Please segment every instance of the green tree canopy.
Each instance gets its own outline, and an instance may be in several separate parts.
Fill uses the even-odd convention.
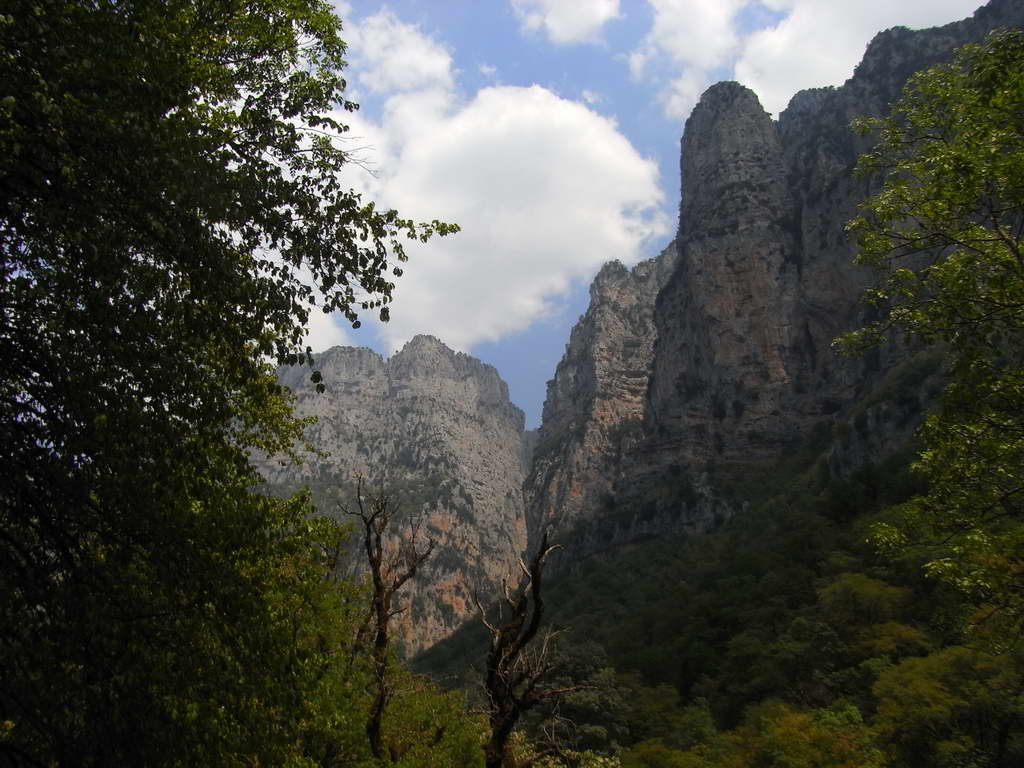
[[[247,454],[285,450],[301,432],[268,362],[312,360],[302,343],[310,310],[339,310],[355,325],[361,308],[387,314],[407,238],[424,239],[456,229],[443,223],[416,224],[362,200],[342,182],[345,97],[340,22],[323,0],[11,0],[0,13],[0,485],[0,757],[25,764],[284,764],[283,755],[303,752],[296,727],[321,643],[312,641],[301,655],[280,585],[283,578],[309,584],[321,546],[304,521],[309,509],[301,498],[286,503],[260,497]],[[311,596],[307,618],[321,615]]]
[[[917,465],[928,481],[930,492],[904,506],[903,524],[878,527],[879,540],[899,548],[917,541],[931,545],[927,569],[1017,623],[1024,607],[1024,275],[1024,33],[1018,30],[993,33],[984,44],[962,47],[953,61],[914,76],[887,119],[865,121],[863,128],[879,132],[878,146],[861,160],[862,171],[882,176],[882,189],[864,203],[862,216],[851,223],[860,245],[859,262],[880,269],[884,279],[872,295],[882,319],[842,340],[850,348],[876,343],[892,330],[948,349],[950,377],[940,411],[928,417],[923,432],[925,448]]]

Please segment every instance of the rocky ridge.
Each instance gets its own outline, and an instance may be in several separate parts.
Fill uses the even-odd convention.
[[[336,347],[316,356],[327,391],[319,396],[310,385],[308,368],[281,368],[278,379],[295,393],[297,415],[318,417],[305,436],[327,456],[307,454],[299,467],[265,461],[261,468],[271,487],[285,491],[308,484],[323,512],[336,513],[338,502],[352,506],[355,476],[363,475],[371,489],[383,490],[398,499],[409,518],[420,520],[420,537],[437,543],[421,574],[403,588],[402,599],[412,607],[398,618],[404,650],[412,654],[446,636],[475,611],[474,592],[484,597],[497,593],[502,577],[517,570],[517,560],[527,545],[522,497],[524,415],[508,399],[508,388],[495,369],[467,355],[454,352],[432,336],[416,336],[387,361],[367,348]]]
[[[438,546],[416,589],[404,631],[407,650],[414,652],[447,635],[472,612],[474,591],[493,594],[500,580],[544,529],[553,529],[567,549],[551,566],[560,567],[598,551],[673,531],[707,531],[744,506],[744,482],[767,473],[793,452],[813,450],[823,471],[842,478],[907,443],[936,389],[939,364],[897,344],[861,359],[840,358],[830,349],[834,337],[863,323],[861,292],[872,276],[852,264],[854,251],[843,230],[872,183],[854,178],[853,167],[868,141],[849,130],[854,117],[883,114],[909,75],[948,57],[953,49],[1000,26],[1024,26],[1024,3],[993,0],[970,19],[932,30],[891,29],[875,37],[852,78],[842,86],[798,92],[776,122],[762,109],[754,92],[736,83],[721,83],[707,90],[687,123],[682,143],[682,203],[678,237],[658,257],[629,269],[616,262],[606,265],[592,283],[590,307],[574,329],[549,387],[540,430],[523,433],[523,419],[495,370],[428,337],[417,337],[387,362],[368,349],[335,348],[317,358],[329,391],[320,398],[307,387],[305,370],[284,370],[281,381],[297,392],[299,414],[320,417],[307,436],[331,456],[327,460],[311,455],[299,469],[265,465],[269,479],[284,489],[308,482],[323,500],[348,488],[357,473],[405,492]]]
[[[817,443],[830,472],[849,474],[862,461],[892,453],[912,435],[934,382],[896,406],[874,395],[886,382],[886,374],[913,352],[896,344],[860,359],[841,358],[830,349],[833,338],[865,321],[860,297],[872,276],[853,264],[854,249],[843,229],[873,182],[854,178],[853,167],[869,141],[849,129],[855,117],[882,115],[911,74],[948,58],[955,47],[981,39],[994,27],[1024,25],[1024,5],[1012,0],[993,0],[967,20],[927,30],[890,29],[874,37],[852,78],[840,87],[799,92],[776,122],[764,111],[753,92],[738,83],[720,83],[707,90],[687,122],[682,141],[682,202],[673,268],[656,295],[635,300],[652,308],[645,344],[614,355],[634,333],[613,321],[596,325],[587,313],[578,326],[547,392],[541,446],[526,493],[532,539],[547,525],[564,532],[568,561],[600,549],[672,530],[702,531],[716,524],[744,504],[734,489],[753,474],[769,471],[784,457]],[[630,438],[623,450],[581,436],[604,431],[601,424],[615,414],[630,414]],[[621,368],[651,372],[645,388],[638,379],[628,394],[620,394],[612,383]],[[585,359],[595,363],[574,388],[566,385]],[[855,416],[859,429],[846,428]]]
[[[630,453],[641,434],[645,401],[653,360],[655,298],[676,267],[677,251],[673,242],[656,258],[642,262],[630,270],[617,261],[606,264],[590,286],[590,306],[575,327],[548,390],[531,469],[523,489],[530,502],[527,512],[531,530],[538,530],[554,520],[561,526],[573,524],[610,501],[624,454]]]

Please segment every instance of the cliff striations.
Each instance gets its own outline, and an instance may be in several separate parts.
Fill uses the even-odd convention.
[[[523,413],[509,401],[507,387],[495,369],[467,355],[454,352],[432,336],[417,336],[386,361],[370,349],[337,347],[316,356],[327,390],[319,396],[308,383],[307,368],[282,368],[279,380],[296,393],[298,415],[318,417],[305,436],[327,456],[306,455],[300,467],[265,461],[262,468],[271,486],[283,491],[309,484],[323,512],[336,511],[338,501],[352,506],[354,477],[361,473],[373,488],[381,489],[401,500],[407,517],[421,519],[420,537],[436,540],[435,549],[420,575],[403,589],[402,598],[413,607],[399,618],[404,647],[411,654],[446,636],[475,610],[474,591],[485,597],[496,594],[502,577],[517,570],[517,559],[527,546],[521,487],[523,480]]]
[[[605,265],[591,285],[589,309],[573,330],[564,355],[548,388],[530,474],[523,491],[531,502],[527,512],[531,530],[538,530],[552,521],[561,526],[571,525],[608,502],[615,486],[623,456],[630,452],[641,435],[645,400],[653,359],[655,298],[672,273],[678,256],[674,242],[656,258],[640,263],[630,271],[617,261]]]
[[[720,83],[708,89],[685,125],[681,160],[682,200],[675,254],[658,257],[667,271],[644,289],[659,292],[626,305],[644,307],[642,324],[633,321],[636,311],[619,312],[604,286],[622,268],[608,267],[594,283],[592,306],[575,330],[548,393],[538,453],[526,490],[532,536],[551,524],[567,533],[568,558],[667,530],[704,530],[743,505],[750,480],[767,475],[786,457],[814,447],[831,473],[850,473],[860,463],[892,453],[912,436],[935,381],[894,405],[881,395],[899,366],[924,370],[898,342],[862,359],[839,358],[830,347],[834,337],[863,323],[861,295],[872,276],[853,264],[854,251],[844,229],[873,182],[854,178],[853,168],[868,139],[857,136],[849,126],[856,117],[883,114],[910,74],[948,58],[955,47],[984,37],[994,27],[1024,25],[1024,4],[1011,0],[993,0],[971,18],[940,28],[916,31],[898,27],[879,34],[868,46],[864,59],[844,86],[799,92],[776,122],[764,111],[753,92],[737,83]],[[622,370],[636,373],[628,388],[617,385]]]
[[[404,628],[405,648],[412,653],[442,639],[472,612],[474,590],[492,596],[521,553],[547,528],[566,546],[555,568],[599,551],[670,531],[704,532],[744,507],[795,456],[830,475],[845,477],[906,445],[938,388],[942,357],[893,344],[861,359],[839,358],[830,347],[834,337],[863,323],[861,295],[872,276],[853,264],[854,250],[843,229],[874,182],[854,178],[853,166],[870,141],[849,129],[853,118],[883,114],[910,74],[949,57],[953,49],[1001,26],[1024,26],[1024,2],[993,0],[970,19],[932,30],[891,29],[876,36],[854,74],[843,86],[799,92],[776,122],[762,109],[754,92],[736,83],[720,83],[707,90],[687,122],[682,143],[682,198],[678,236],[658,257],[629,269],[613,261],[592,282],[590,307],[574,329],[549,387],[539,432],[523,434],[523,414],[509,403],[507,389],[494,369],[420,335],[387,362],[368,349],[334,348],[317,360],[329,391],[318,397],[307,385],[304,370],[282,370],[282,381],[297,392],[299,414],[319,417],[307,437],[330,457],[309,456],[300,468],[264,463],[269,482],[284,490],[308,483],[328,512],[335,497],[345,498],[357,473],[405,496],[409,512],[423,516],[423,530],[438,546],[414,592]]]

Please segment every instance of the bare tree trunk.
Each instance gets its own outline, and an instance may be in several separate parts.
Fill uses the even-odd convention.
[[[391,553],[386,552],[386,538],[398,505],[386,494],[370,496],[364,504],[363,480],[360,476],[357,480],[357,508],[354,512],[342,506],[342,511],[359,519],[363,527],[363,541],[371,576],[372,594],[367,626],[373,626],[373,644],[370,652],[374,678],[374,696],[367,719],[366,732],[373,757],[380,760],[390,756],[383,743],[382,724],[385,711],[393,693],[389,683],[390,619],[403,609],[392,609],[394,596],[428,558],[434,548],[434,541],[430,540],[424,551],[417,550],[418,527],[412,524],[409,536],[401,541]]]
[[[489,703],[490,736],[484,748],[486,768],[516,768],[508,743],[513,729],[522,714],[544,699],[557,695],[564,691],[538,689],[538,685],[549,670],[548,645],[550,635],[546,636],[539,650],[532,652],[527,648],[537,635],[543,614],[542,583],[544,563],[550,552],[558,547],[549,546],[546,532],[529,566],[519,561],[526,581],[514,593],[507,581],[503,582],[503,597],[497,623],[489,623],[482,605],[477,601],[482,620],[491,634],[484,684]]]

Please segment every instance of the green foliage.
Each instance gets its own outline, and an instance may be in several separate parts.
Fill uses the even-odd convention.
[[[882,742],[898,764],[912,766],[1015,765],[1024,759],[1024,747],[1019,734],[1024,708],[1020,692],[1024,677],[1019,658],[1006,654],[996,655],[952,645],[925,657],[908,658],[881,673],[873,687],[879,703],[875,721]]]
[[[1024,32],[996,32],[982,45],[966,46],[951,63],[920,73],[910,81],[889,119],[866,121],[862,128],[879,133],[878,145],[860,161],[862,172],[882,175],[882,190],[865,202],[862,216],[850,224],[860,243],[859,262],[879,269],[884,279],[870,297],[882,310],[881,320],[842,339],[846,348],[859,349],[879,342],[891,328],[947,350],[951,377],[939,412],[928,417],[922,432],[925,446],[917,466],[928,483],[928,492],[904,506],[902,520],[877,527],[877,541],[894,553],[923,542],[935,547],[925,566],[928,572],[1018,621],[1024,613],[1020,558],[1024,535],[1021,500],[1024,460],[1024,254],[1020,226],[1024,210]]]
[[[780,466],[767,503],[687,551],[685,543],[668,544],[679,553],[669,566],[648,548],[629,562],[607,567],[635,585],[620,590],[641,614],[605,645],[614,664],[641,670],[647,683],[674,680],[685,704],[705,697],[719,731],[705,731],[698,742],[679,746],[666,735],[643,735],[621,755],[623,765],[652,766],[998,766],[1019,764],[1021,737],[1019,639],[1022,458],[1024,287],[1020,235],[1024,203],[1024,33],[1008,32],[960,52],[954,62],[914,77],[891,118],[867,124],[881,133],[877,149],[863,161],[863,169],[884,173],[884,185],[852,227],[860,237],[861,262],[882,269],[885,280],[873,295],[882,319],[843,341],[860,350],[888,337],[893,328],[929,345],[890,373],[876,393],[835,430],[836,440],[867,423],[865,409],[888,400],[910,413],[921,409],[921,386],[948,374],[941,411],[927,419],[916,479],[898,466],[905,457],[865,468],[843,480],[831,477],[823,464],[811,475],[798,468],[810,455]],[[874,519],[874,541],[890,545],[882,558],[862,546],[865,522]],[[973,624],[972,640],[988,651],[962,647],[964,624]],[[655,587],[646,592],[634,586],[647,577]]]
[[[830,740],[848,740],[847,758],[871,765],[881,750],[870,719],[878,702],[871,689],[880,673],[905,658],[925,654],[942,642],[945,627],[931,623],[949,597],[911,564],[887,562],[864,543],[863,516],[874,514],[902,488],[906,467],[888,463],[874,467],[872,481],[881,489],[853,515],[837,512],[831,484],[812,495],[796,491],[769,499],[710,534],[651,541],[609,558],[593,558],[551,584],[551,616],[568,629],[558,638],[558,685],[584,685],[552,714],[565,716],[559,734],[564,746],[620,756],[623,765],[705,766],[771,764],[764,751],[742,752],[737,729],[750,737],[770,720],[749,720],[749,709],[773,698],[786,706],[776,731],[808,729],[814,733],[812,744],[786,758],[811,764],[827,751]],[[438,675],[474,653],[481,640],[467,633],[437,647],[428,655]],[[527,723],[530,740],[541,744],[551,730],[551,715],[543,711]],[[859,719],[818,726],[836,707]],[[789,487],[799,488],[809,466],[792,466]]]
[[[631,707],[626,698],[630,695],[621,684],[604,650],[599,644],[582,640],[563,642],[564,638],[556,637],[550,661],[552,670],[545,682],[548,687],[567,691],[560,696],[541,702],[524,716],[524,726],[538,746],[579,752],[590,751],[609,754],[620,744],[630,740],[629,719]]]
[[[338,180],[347,158],[339,142],[345,129],[332,110],[356,108],[343,98],[341,23],[321,0],[238,2],[11,0],[0,17],[0,399],[0,724],[0,759],[10,763],[77,765],[250,765],[355,764],[366,753],[356,726],[362,693],[359,663],[349,663],[355,587],[327,579],[333,528],[311,521],[307,497],[278,500],[260,496],[248,454],[285,452],[302,431],[266,362],[311,359],[302,342],[310,310],[338,309],[356,325],[358,308],[378,310],[384,320],[404,255],[402,240],[455,231],[441,222],[419,225],[364,202]]]
[[[487,734],[486,720],[482,715],[468,716],[465,696],[460,692],[441,692],[423,678],[412,677],[404,668],[398,667],[399,677],[395,682],[396,694],[386,714],[384,725],[384,739],[393,763],[402,768],[433,768],[437,766],[456,768],[477,768],[484,765],[483,745]]]
[[[621,759],[623,768],[704,768],[709,764],[699,754],[687,753],[666,746],[661,740],[651,739],[637,744],[625,752]]]
[[[907,454],[878,463],[844,480],[813,472],[821,458],[808,451],[801,461],[788,457],[771,487],[782,489],[708,535],[657,539],[605,558],[592,558],[551,584],[551,615],[567,629],[559,639],[560,683],[591,686],[578,701],[599,704],[558,710],[574,725],[561,729],[562,743],[619,758],[623,766],[738,766],[795,765],[876,766],[903,765],[880,709],[888,697],[878,681],[908,660],[924,658],[964,639],[961,629],[970,606],[943,583],[925,578],[919,560],[885,558],[866,542],[869,523],[893,519],[888,505],[901,503],[922,488],[910,475]],[[458,637],[431,652],[433,661],[450,665],[471,654],[480,638]],[[922,384],[920,375],[894,377],[887,398],[901,398]],[[529,740],[540,744],[551,730],[547,714],[527,722]],[[1024,730],[1017,720],[1002,718],[1008,755]],[[952,730],[950,745],[974,736],[963,730]]]
[[[659,740],[643,742],[628,750],[622,757],[623,768],[755,768],[762,766],[776,766],[780,768],[882,768],[886,765],[881,752],[874,744],[872,731],[864,722],[857,708],[845,702],[839,702],[826,709],[803,711],[776,700],[769,700],[750,709],[741,725],[732,731],[718,735],[699,747],[686,750],[671,749]]]
[[[871,392],[869,396],[856,404],[854,411],[855,417],[873,405],[887,401],[896,401],[919,396],[923,385],[940,373],[946,360],[946,350],[941,346],[924,348],[899,363],[886,372],[882,380]],[[929,393],[935,396],[939,392]]]

